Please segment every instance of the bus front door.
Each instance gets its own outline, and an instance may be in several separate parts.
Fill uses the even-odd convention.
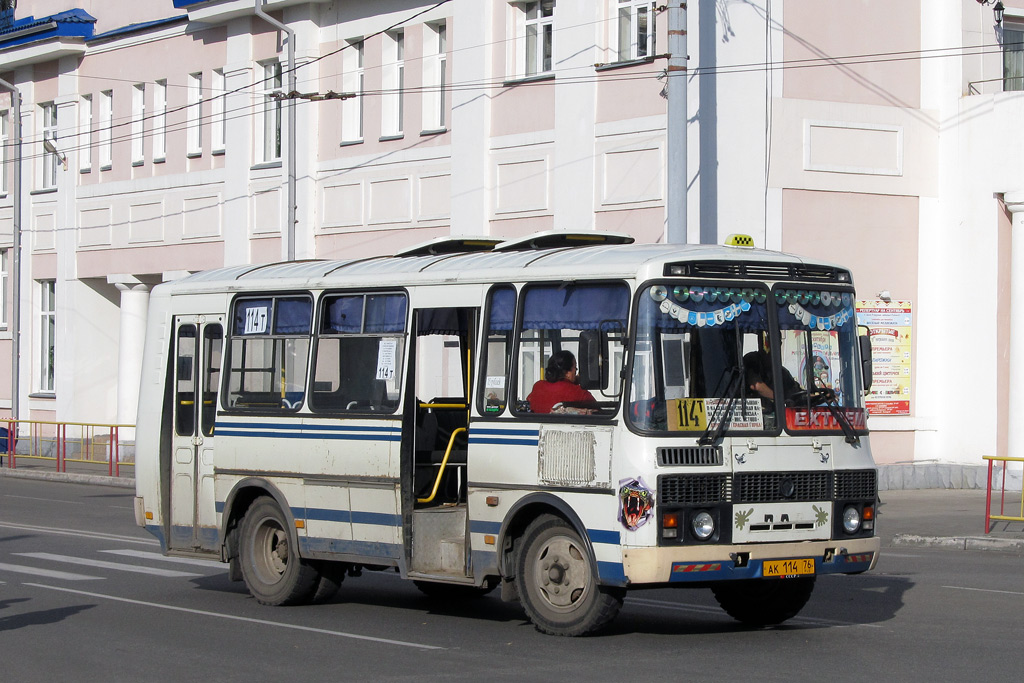
[[[169,549],[186,550],[216,550],[218,537],[214,492],[214,430],[223,346],[224,315],[184,316],[175,318],[173,402],[174,421],[170,481],[170,524],[168,543]]]

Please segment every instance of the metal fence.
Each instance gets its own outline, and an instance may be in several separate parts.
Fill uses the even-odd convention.
[[[992,520],[1020,522],[1024,522],[1024,494],[1020,494],[1019,508],[1016,516],[1008,514],[1006,509],[1007,499],[1007,463],[1024,463],[1024,458],[992,456],[982,456],[988,463],[988,470],[986,503],[985,534],[990,533]],[[992,514],[992,501],[994,484],[993,479],[995,462],[1002,462],[1000,481],[998,485],[999,501],[999,514]],[[1013,488],[1010,492],[1012,497],[1018,497],[1019,491]]]
[[[88,465],[90,471],[101,474],[104,465],[109,476],[121,477],[121,468],[134,468],[134,443],[121,443],[120,436],[122,430],[132,430],[135,425],[128,425],[0,419],[0,465],[15,469],[19,467],[52,467],[57,472],[67,472],[69,463]]]

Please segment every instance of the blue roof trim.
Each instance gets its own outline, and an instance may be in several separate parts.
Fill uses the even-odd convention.
[[[0,31],[0,50],[54,38],[76,37],[86,39],[92,36],[96,19],[82,9],[73,9],[65,12],[38,19],[32,16],[17,21]]]
[[[187,14],[162,19],[132,24],[95,35],[88,39],[89,44],[113,39],[134,33],[146,31],[152,29],[188,21]]]
[[[202,4],[212,1],[210,0],[173,0],[173,6],[176,8],[183,8]]]

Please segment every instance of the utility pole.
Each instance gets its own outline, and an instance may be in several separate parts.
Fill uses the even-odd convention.
[[[666,148],[667,163],[666,228],[666,243],[682,244],[687,242],[687,58],[687,3],[680,0],[671,0],[668,4],[668,61],[666,83],[667,97]]]
[[[16,422],[19,418],[20,379],[20,309],[21,287],[21,228],[22,206],[22,127],[20,91],[12,84],[0,78],[0,87],[9,91],[11,95],[13,119],[12,134],[14,153],[12,186],[13,198],[12,241],[12,268],[11,272],[12,292],[12,376],[11,419]]]

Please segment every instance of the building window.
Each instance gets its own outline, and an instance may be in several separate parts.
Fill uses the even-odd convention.
[[[9,249],[0,249],[0,327],[6,328],[8,323],[8,303],[9,281],[8,259]]]
[[[213,71],[211,111],[211,150],[215,153],[224,152],[226,143],[226,126],[225,103],[226,91],[224,69],[214,69]]]
[[[54,365],[56,304],[55,299],[55,280],[44,280],[39,282],[40,286],[40,357],[39,392],[54,392]]]
[[[167,103],[167,82],[165,78],[154,82],[152,128],[152,151],[154,162],[163,162],[166,158],[166,125]]]
[[[9,124],[10,116],[7,110],[0,112],[0,145],[2,145],[2,158],[0,158],[0,193],[5,194],[8,192],[8,161],[10,157],[8,147],[10,140]]]
[[[100,97],[99,124],[98,130],[99,146],[99,161],[101,170],[112,169],[112,90],[101,91]]]
[[[400,136],[403,132],[404,102],[404,30],[385,33],[384,39],[384,57],[382,115],[382,136]]]
[[[441,130],[446,128],[446,107],[447,67],[446,63],[447,41],[446,23],[427,24],[424,40],[424,68],[423,115],[425,130]]]
[[[364,73],[364,44],[362,38],[349,40],[346,48],[343,52],[343,89],[346,94],[356,95],[343,101],[342,112],[342,142],[357,142],[363,140],[363,103]]]
[[[202,73],[194,73],[188,75],[187,96],[187,155],[200,155],[202,151]]]
[[[133,85],[132,94],[131,146],[132,164],[142,164],[144,160],[144,133],[145,111],[145,83]]]
[[[55,189],[57,185],[58,154],[55,144],[57,128],[57,108],[54,102],[40,104],[42,135],[42,147],[41,158],[42,162],[41,189]]]
[[[552,68],[553,26],[554,16],[554,0],[543,0],[539,2],[530,2],[522,4],[525,15],[524,46],[524,53],[525,63],[523,72],[527,77],[550,72]]]
[[[283,83],[282,64],[278,61],[262,64],[264,78],[263,82],[264,96],[261,131],[262,141],[261,162],[268,162],[280,161],[282,154],[282,140],[283,100],[271,95],[282,91]]]
[[[79,167],[81,172],[90,172],[92,167],[93,121],[93,104],[92,95],[85,95],[81,97],[79,108],[79,138],[78,151]]]
[[[1003,91],[1024,91],[1024,29],[1016,29],[1004,28],[1003,33]]]
[[[618,0],[618,8],[617,57],[618,61],[628,61],[646,58],[654,54],[655,28],[655,21],[654,4],[648,0]]]

